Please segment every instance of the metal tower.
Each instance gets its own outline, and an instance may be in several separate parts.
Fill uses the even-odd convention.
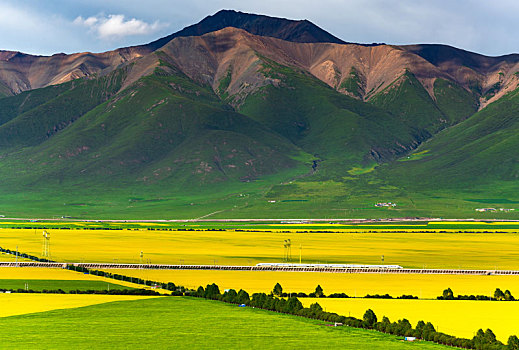
[[[43,231],[43,236],[42,253],[42,257],[48,258],[49,259],[51,255],[50,252],[50,233],[46,231]]]

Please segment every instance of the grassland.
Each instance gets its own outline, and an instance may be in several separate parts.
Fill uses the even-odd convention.
[[[327,311],[361,318],[367,308],[372,309],[380,320],[386,315],[392,322],[404,318],[408,319],[414,326],[419,320],[430,321],[438,331],[464,338],[472,338],[477,330],[490,328],[496,335],[498,339],[506,343],[509,336],[518,333],[517,323],[515,315],[519,312],[519,302],[471,301],[415,300],[354,299],[324,299],[305,298],[301,299],[305,307],[316,301]]]
[[[50,290],[56,290],[60,289],[66,292],[72,290],[78,290],[82,291],[91,290],[115,290],[130,289],[130,287],[120,285],[107,282],[97,281],[66,280],[55,280],[57,279],[48,280],[36,279],[38,280],[18,279],[0,279],[0,289],[10,289],[14,290],[27,288],[27,289],[35,291]]]
[[[112,289],[142,288],[141,285],[123,281],[117,281],[103,277],[81,273],[69,270],[55,268],[5,267],[0,267],[0,281],[5,283],[6,285],[19,282],[8,282],[8,280],[20,281],[23,285],[18,288],[24,288],[24,282],[31,282],[30,288],[34,284],[41,286],[48,285],[47,289],[58,289],[60,285],[67,284],[70,286],[82,284],[84,287],[97,285],[103,288],[100,289],[107,289],[108,284]],[[78,288],[69,288],[73,290]],[[3,288],[0,283],[0,288]]]
[[[321,322],[249,308],[240,308],[236,306],[213,301],[185,298],[168,297],[143,300],[119,302],[67,310],[59,310],[24,316],[19,316],[0,319],[0,335],[3,340],[3,346],[15,346],[27,349],[41,348],[41,343],[52,349],[68,349],[72,343],[76,349],[88,349],[99,347],[101,338],[103,347],[118,348],[138,348],[144,346],[152,346],[158,349],[171,348],[172,345],[179,348],[195,348],[214,349],[218,348],[289,349],[339,348],[358,349],[442,349],[446,347],[428,343],[404,343],[396,337],[370,331],[343,327],[325,327]]]
[[[292,240],[292,261],[298,261],[300,252],[304,263],[358,263],[381,264],[383,255],[385,264],[397,264],[405,267],[428,268],[462,268],[519,269],[519,252],[515,248],[519,242],[519,235],[512,233],[431,233],[408,232],[371,233],[363,232],[307,233],[286,229],[279,232],[200,231],[98,230],[51,230],[51,256],[53,260],[69,262],[116,262],[139,263],[141,250],[143,254],[142,262],[170,264],[215,264],[250,265],[262,262],[282,262],[284,253],[283,243],[287,238]],[[14,249],[17,245],[20,251],[37,256],[41,253],[41,233],[37,230],[0,229],[0,247]]]
[[[151,297],[112,295],[73,295],[68,294],[64,295],[60,294],[17,294],[0,294],[0,302],[2,306],[0,309],[0,317],[37,313],[51,310],[75,308],[97,304],[106,303],[114,301],[124,301],[145,299]],[[4,334],[4,342],[8,337],[8,332]],[[21,331],[20,333],[27,332],[27,329]],[[5,330],[0,331],[4,332]]]
[[[456,295],[483,295],[492,296],[496,288],[510,290],[514,296],[519,296],[519,278],[515,276],[482,276],[460,275],[430,275],[408,274],[397,275],[391,274],[341,274],[304,272],[304,273],[289,272],[225,271],[162,270],[131,270],[127,269],[115,270],[111,269],[107,272],[115,273],[163,282],[170,282],[190,288],[195,289],[199,286],[215,283],[223,290],[232,288],[236,290],[243,289],[249,292],[262,292],[269,293],[277,282],[282,285],[284,292],[290,293],[301,292],[307,293],[314,292],[318,283],[323,289],[325,294],[344,293],[352,297],[362,297],[368,294],[389,294],[394,297],[410,294],[422,298],[434,299],[441,294],[444,289],[451,288]]]

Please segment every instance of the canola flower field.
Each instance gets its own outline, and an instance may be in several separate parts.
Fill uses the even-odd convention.
[[[385,225],[384,232],[373,232],[370,226],[354,229],[337,225],[334,232],[318,232],[320,226],[306,227],[285,225],[243,230],[207,230],[202,227],[198,230],[146,230],[154,225],[145,224],[139,229],[105,230],[101,229],[46,229],[51,235],[51,260],[63,262],[252,265],[262,262],[284,262],[287,257],[293,262],[314,263],[344,263],[393,264],[414,268],[515,269],[519,269],[519,236],[514,225],[502,225],[493,232],[485,232],[476,225],[478,232],[458,232],[458,227],[441,224],[434,232],[420,232],[416,225],[409,227]],[[518,314],[519,302],[447,301],[430,300],[441,294],[444,289],[452,288],[455,294],[474,294],[491,295],[496,288],[510,290],[515,297],[519,296],[519,279],[515,276],[492,276],[353,274],[275,272],[167,270],[109,270],[109,272],[146,279],[173,283],[191,288],[216,282],[222,289],[245,289],[250,293],[271,291],[275,283],[281,283],[285,292],[312,292],[319,283],[326,294],[345,293],[351,296],[361,297],[367,294],[389,294],[395,297],[405,294],[417,295],[421,300],[341,299],[319,299],[319,303],[328,311],[361,318],[367,308],[372,308],[380,319],[386,314],[393,322],[400,318],[407,318],[414,324],[421,319],[432,322],[442,332],[470,338],[478,328],[490,328],[505,342],[508,335],[518,333],[513,325],[519,323],[512,315]],[[7,299],[18,295],[0,294],[0,302],[11,303],[13,310],[24,304],[17,314],[78,307],[112,300],[108,298],[143,298],[137,297],[94,295],[33,295],[36,299]],[[59,269],[27,268],[0,268],[0,280],[69,280],[102,281],[140,288],[135,284]],[[0,228],[0,246],[41,257],[43,229],[22,229]],[[0,260],[13,261],[13,257],[2,253]],[[284,245],[287,240],[291,240],[291,249],[287,250]],[[38,297],[56,297],[47,301]],[[69,299],[73,296],[84,299]]]
[[[496,288],[504,290],[509,289],[514,296],[519,297],[519,276],[443,275],[397,274],[353,274],[305,272],[253,271],[181,270],[149,270],[109,269],[108,272],[163,282],[172,282],[192,289],[209,284],[216,283],[221,290],[230,289],[243,289],[249,292],[262,292],[269,293],[277,282],[282,285],[284,292],[291,293],[303,292],[307,294],[314,291],[317,285],[321,286],[326,295],[334,293],[344,293],[352,297],[363,297],[368,294],[388,294],[396,298],[404,294],[426,299],[434,299],[442,294],[444,289],[451,288],[456,295],[481,295],[492,296]]]
[[[284,247],[285,240],[291,240],[291,262],[299,262],[299,255],[303,263],[337,263],[396,264],[405,267],[424,268],[507,269],[519,269],[519,234],[514,232],[476,233],[452,233],[395,232],[375,233],[346,231],[331,233],[307,232],[267,232],[259,231],[249,232],[231,230],[223,231],[162,231],[140,230],[66,230],[50,229],[51,237],[51,259],[66,262],[108,262],[131,263],[248,265],[264,262],[283,262],[286,251]],[[20,252],[40,256],[42,248],[42,229],[0,229],[0,247],[12,249],[18,246]]]
[[[67,309],[118,301],[140,300],[153,297],[143,296],[109,295],[101,295],[83,294],[79,295],[69,294],[8,294],[4,293],[0,295],[0,317],[19,315],[41,312],[60,309]]]
[[[497,339],[506,343],[509,336],[518,332],[519,316],[519,302],[448,300],[411,300],[363,299],[344,299],[300,298],[305,308],[317,301],[327,312],[335,312],[342,315],[361,318],[367,309],[372,309],[380,322],[385,315],[393,322],[406,317],[414,327],[419,320],[432,323],[438,331],[461,337],[472,338],[477,330],[490,328],[496,335]]]

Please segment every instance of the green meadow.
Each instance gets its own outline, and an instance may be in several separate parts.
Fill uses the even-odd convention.
[[[447,347],[425,342],[405,343],[402,338],[373,331],[344,327],[329,327],[323,322],[246,307],[242,308],[234,305],[213,301],[182,297],[161,297],[136,301],[113,302],[99,305],[2,318],[0,320],[0,336],[2,340],[2,347],[10,348],[39,349],[43,348],[56,349],[78,349],[109,348],[113,349],[142,348],[164,349],[172,348],[237,349],[327,349],[333,348],[350,349],[382,349],[386,350],[409,349],[446,349]]]

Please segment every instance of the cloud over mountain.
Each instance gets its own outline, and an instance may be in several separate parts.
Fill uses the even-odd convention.
[[[100,15],[98,16],[93,16],[86,18],[79,16],[72,22],[77,25],[81,25],[89,28],[98,35],[102,39],[118,38],[136,35],[145,35],[153,33],[167,25],[158,21],[152,23],[148,23],[142,20],[134,18],[128,19],[127,20],[123,14],[111,14],[107,16]]]

